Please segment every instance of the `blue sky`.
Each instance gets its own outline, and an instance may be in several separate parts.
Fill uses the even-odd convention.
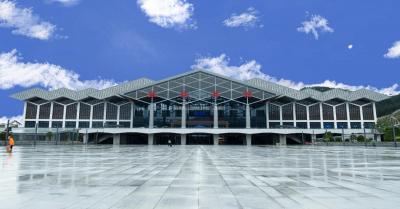
[[[0,116],[9,117],[22,115],[23,103],[9,97],[10,94],[32,87],[40,87],[51,89],[62,87],[77,88],[95,87],[101,88],[125,81],[145,77],[157,80],[196,68],[202,68],[240,79],[259,77],[299,89],[306,85],[320,85],[353,89],[365,87],[389,94],[399,93],[400,61],[400,14],[400,1],[396,0],[374,1],[346,0],[327,1],[319,0],[264,0],[244,1],[222,0],[217,1],[205,0],[120,0],[116,1],[100,0],[18,0],[12,1],[0,0]]]

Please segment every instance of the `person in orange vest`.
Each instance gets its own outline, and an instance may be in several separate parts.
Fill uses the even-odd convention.
[[[10,148],[10,152],[12,152],[13,147],[15,144],[13,135],[10,135],[9,138],[8,144]]]

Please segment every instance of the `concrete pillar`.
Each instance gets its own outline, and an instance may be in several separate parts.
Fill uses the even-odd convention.
[[[148,145],[153,145],[154,143],[154,134],[148,134]]]
[[[125,134],[120,134],[120,144],[127,144],[127,135]]]
[[[113,134],[113,145],[120,145],[120,134]]]
[[[316,141],[317,135],[316,134],[312,134],[311,137],[311,138],[313,145]]]
[[[286,145],[286,135],[284,134],[280,134],[279,137],[279,144],[282,145]]]
[[[182,106],[181,121],[181,128],[186,128],[186,102],[184,98]],[[182,142],[182,139],[181,140]]]
[[[181,145],[186,145],[186,140],[187,136],[186,138],[187,135],[185,134],[181,134]]]
[[[219,145],[219,134],[214,134],[213,137],[213,145]]]
[[[246,144],[247,146],[251,146],[251,140],[252,142],[251,138],[252,140],[252,135],[250,134],[246,134]]]
[[[85,133],[87,134],[83,134],[83,144],[88,144],[89,134]]]
[[[249,104],[246,104],[246,128],[250,128],[251,127],[250,122],[250,108]]]
[[[376,135],[376,140],[377,142],[381,142],[381,135],[379,134]]]
[[[214,109],[213,124],[213,128],[218,128],[218,107],[216,103],[214,105]]]
[[[154,126],[154,106],[153,101],[151,104],[150,102],[149,109],[150,113],[149,114],[149,128],[153,128]]]

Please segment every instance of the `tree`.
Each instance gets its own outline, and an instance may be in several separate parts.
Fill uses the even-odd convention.
[[[49,142],[50,140],[51,142],[52,136],[53,138],[53,133],[52,132],[48,132],[47,131],[46,136]]]
[[[363,135],[359,135],[356,137],[358,143],[359,142],[364,142],[365,141],[365,137]]]
[[[351,134],[350,139],[351,142],[356,142],[357,140],[358,142],[357,137],[355,134]]]
[[[323,137],[323,138],[325,142],[333,141],[333,136],[331,132],[326,132]]]

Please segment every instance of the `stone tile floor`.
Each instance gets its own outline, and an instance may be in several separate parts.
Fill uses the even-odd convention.
[[[174,208],[190,209],[195,208],[213,208],[217,209],[232,208],[303,208],[307,209],[326,208],[364,209],[369,208],[400,208],[400,151],[392,148],[338,147],[323,147],[301,146],[292,147],[200,146],[177,146],[170,148],[165,146],[77,146],[62,145],[58,146],[16,147],[13,154],[5,153],[5,149],[0,149],[0,208],[52,208],[91,208],[95,209],[108,208],[155,208],[159,209]]]

